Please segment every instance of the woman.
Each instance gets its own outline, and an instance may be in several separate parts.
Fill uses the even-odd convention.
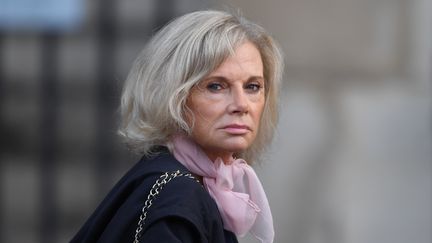
[[[277,92],[282,70],[282,60],[280,52],[273,40],[262,28],[242,18],[221,11],[200,11],[184,15],[170,23],[158,32],[147,45],[137,59],[126,81],[122,96],[122,122],[120,133],[131,148],[144,156],[117,184],[71,242],[237,242],[236,236],[243,236],[250,232],[261,242],[273,242],[274,235],[272,217],[265,193],[253,169],[247,164],[257,160],[270,141],[277,121]]]

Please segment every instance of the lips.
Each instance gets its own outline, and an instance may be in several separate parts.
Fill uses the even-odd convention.
[[[223,130],[228,133],[231,134],[239,135],[244,134],[250,131],[251,131],[250,127],[246,125],[238,124],[231,124],[224,127],[223,126]]]
[[[249,127],[247,125],[231,124],[223,128],[228,128],[243,129],[248,129],[249,131]]]

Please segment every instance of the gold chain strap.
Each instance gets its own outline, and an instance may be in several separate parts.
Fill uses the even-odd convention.
[[[147,216],[148,209],[152,206],[153,201],[160,192],[165,185],[173,179],[177,177],[181,177],[181,176],[196,180],[199,184],[199,180],[190,173],[181,173],[178,169],[177,171],[170,173],[166,172],[159,177],[153,185],[149,193],[142,209],[137,228],[135,232],[135,238],[133,242],[134,243],[139,243],[139,239],[140,239],[144,224],[145,224],[145,220]]]

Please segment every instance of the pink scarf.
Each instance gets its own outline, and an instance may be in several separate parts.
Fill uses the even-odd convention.
[[[196,143],[184,135],[175,135],[172,140],[172,150],[174,157],[193,173],[203,177],[203,183],[210,195],[215,201],[219,209],[224,224],[224,228],[240,236],[244,236],[248,231],[263,243],[272,243],[274,238],[273,220],[267,198],[260,182],[253,169],[242,159],[232,159],[232,163],[228,165],[224,164],[221,158],[217,158],[213,163]]]

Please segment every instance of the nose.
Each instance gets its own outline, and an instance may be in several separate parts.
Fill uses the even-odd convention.
[[[228,109],[229,113],[234,114],[242,114],[247,113],[249,108],[248,99],[247,95],[242,87],[238,88],[233,88],[231,91],[230,104],[228,105]]]

